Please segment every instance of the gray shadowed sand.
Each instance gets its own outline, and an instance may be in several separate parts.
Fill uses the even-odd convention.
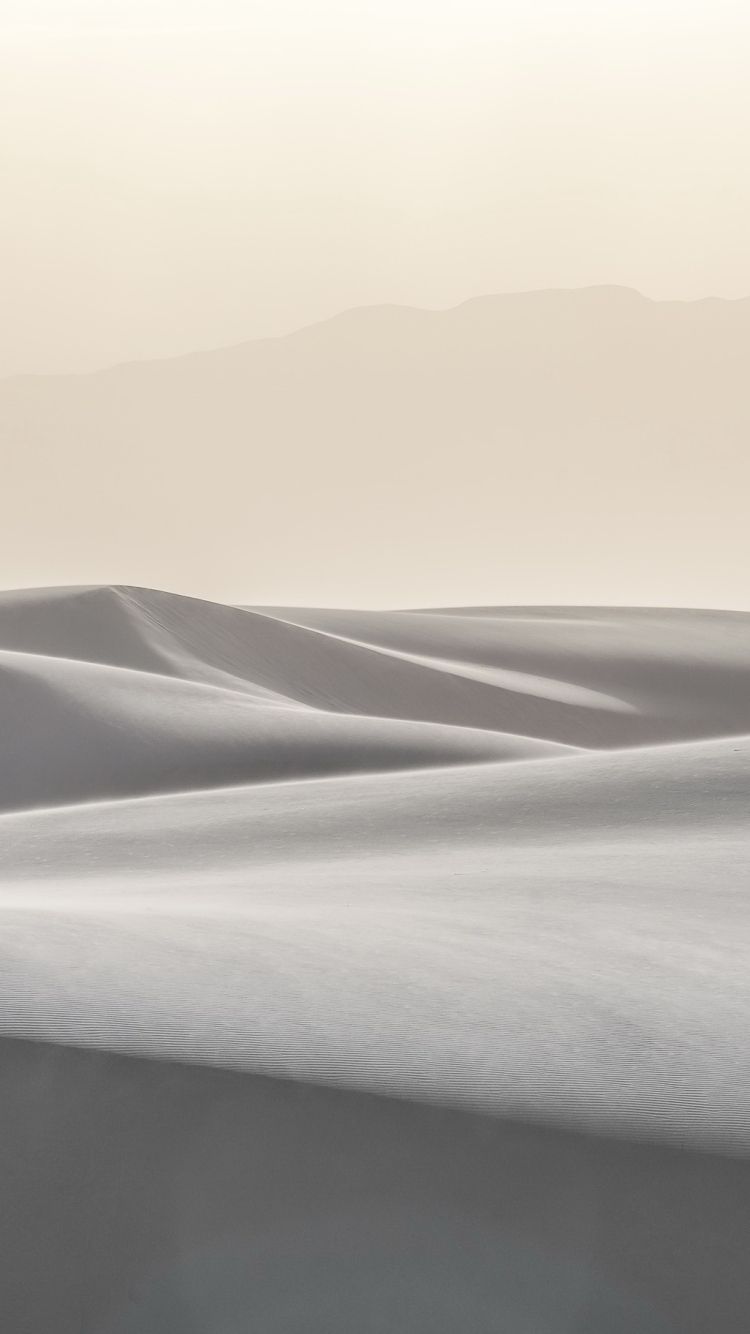
[[[0,1311],[13,1334],[196,1334],[483,1331],[684,1334],[747,1329],[750,1289],[742,1242],[750,1207],[750,910],[750,617],[735,613],[615,608],[475,608],[381,612],[231,607],[121,586],[24,592],[0,597],[0,916],[3,1253]]]

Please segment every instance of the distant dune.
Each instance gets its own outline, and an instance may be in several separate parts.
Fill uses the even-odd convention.
[[[2,1185],[0,1317],[12,1334],[237,1334],[250,1328],[287,1334],[497,1333],[743,1334],[750,1308],[745,1236],[750,1197],[750,905],[750,616],[728,612],[588,607],[459,608],[388,612],[226,606],[132,586],[32,590],[0,595],[0,998],[0,1181]]]
[[[749,558],[745,499],[750,490],[750,396],[747,392],[750,301],[655,302],[621,287],[481,297],[444,312],[388,306],[355,310],[289,335],[167,361],[125,365],[92,375],[18,378],[0,383],[0,438],[3,454],[0,551],[6,581],[20,586],[56,582],[148,583],[213,598],[387,605],[468,599],[750,607],[745,574]]]
[[[585,609],[369,613],[228,607],[142,589],[95,588],[0,595],[0,707],[3,711],[6,764],[0,778],[0,809],[264,781],[562,755],[584,749],[750,734],[750,618],[742,614]]]

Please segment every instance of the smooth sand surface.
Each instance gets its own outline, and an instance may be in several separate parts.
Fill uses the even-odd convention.
[[[12,1334],[190,1334],[501,1331],[510,1334],[697,1334],[750,1328],[746,1235],[750,1209],[750,617],[739,613],[623,608],[459,608],[390,612],[228,607],[134,587],[40,590],[0,595],[0,1016],[0,1318]]]

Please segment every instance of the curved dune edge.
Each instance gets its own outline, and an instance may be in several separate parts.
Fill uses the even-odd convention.
[[[750,1150],[750,1006],[745,943],[750,937],[748,618],[699,613],[626,610],[459,613],[249,612],[141,590],[94,590],[8,595],[0,603],[0,711],[18,762],[4,768],[0,822],[0,1026],[6,1035],[271,1075],[622,1137],[656,1139],[743,1154]]]
[[[244,690],[118,667],[0,650],[0,710],[5,718],[3,736],[5,762],[0,777],[0,811],[66,803],[305,778],[538,758],[571,753],[573,748],[552,742],[456,725],[329,712],[289,702],[259,698]]]
[[[347,1334],[366,1319],[379,1334],[394,1329],[394,1313],[407,1311],[411,1334],[449,1334],[457,1328],[495,1334],[499,1311],[513,1327],[556,1334],[580,1327],[583,1308],[589,1328],[615,1334],[703,1334],[708,1329],[745,1334],[747,1277],[744,1231],[750,1182],[750,1163],[661,1146],[588,1137],[400,1101],[217,1070],[34,1043],[0,1042],[0,1087],[6,1154],[0,1231],[4,1260],[2,1311],[12,1329],[36,1334],[68,1327],[98,1334],[179,1333],[188,1323],[244,1329],[249,1313],[261,1327]]]

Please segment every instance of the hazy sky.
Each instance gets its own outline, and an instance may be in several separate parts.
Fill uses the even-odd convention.
[[[0,0],[0,145],[3,185],[0,240],[4,310],[0,371],[80,369],[282,332],[350,306],[386,300],[439,307],[490,291],[606,283],[630,284],[655,297],[743,296],[750,293],[750,90],[750,4],[741,0],[405,0]]]

